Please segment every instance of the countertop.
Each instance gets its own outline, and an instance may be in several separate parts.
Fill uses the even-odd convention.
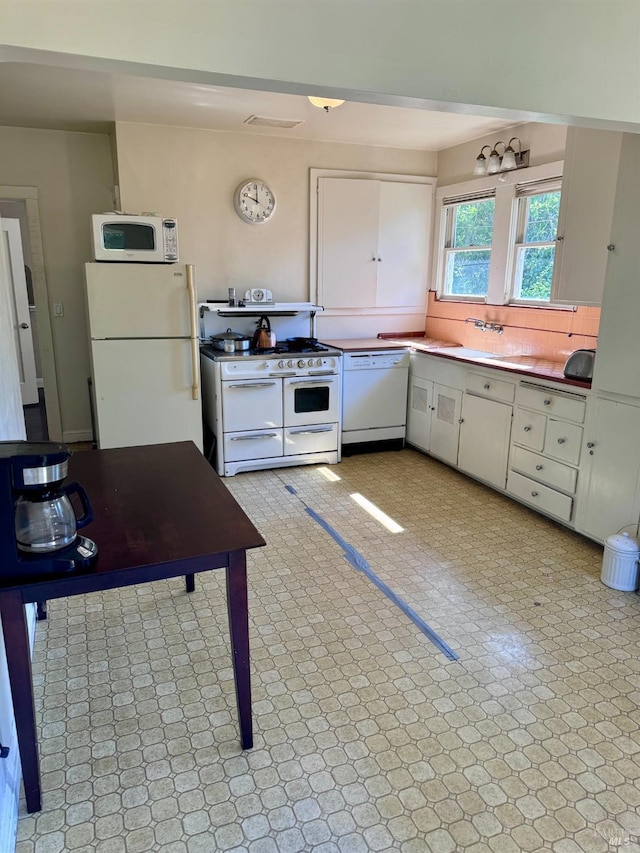
[[[564,378],[564,363],[529,355],[506,355],[500,358],[474,358],[438,352],[440,348],[458,346],[455,342],[415,336],[399,337],[389,338],[321,341],[346,352],[362,350],[380,350],[396,348],[410,348],[416,351],[467,364],[485,367],[547,380],[586,389],[591,388],[591,382]]]

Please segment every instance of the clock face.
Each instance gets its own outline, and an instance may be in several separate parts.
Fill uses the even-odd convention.
[[[260,224],[269,220],[275,211],[275,196],[267,184],[257,179],[253,179],[239,184],[234,196],[234,204],[236,211],[242,220],[251,224]]]

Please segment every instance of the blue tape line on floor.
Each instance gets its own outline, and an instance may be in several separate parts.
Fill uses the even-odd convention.
[[[451,660],[457,660],[460,658],[437,633],[401,598],[382,581],[371,569],[368,563],[356,549],[348,543],[316,512],[308,506],[304,509],[340,546],[343,550],[347,561],[356,569],[363,572],[406,616],[442,651],[445,656]]]
[[[285,488],[292,494],[297,495],[297,492],[295,488],[294,487],[289,485],[285,485]]]

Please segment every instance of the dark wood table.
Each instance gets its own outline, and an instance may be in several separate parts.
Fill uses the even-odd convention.
[[[81,531],[98,544],[99,554],[93,567],[73,573],[37,575],[32,572],[19,578],[0,579],[0,607],[28,813],[41,810],[41,788],[29,644],[24,604],[181,576],[185,576],[187,593],[194,590],[194,574],[225,567],[228,612],[235,684],[242,747],[247,750],[253,746],[251,706],[246,563],[246,550],[267,544],[192,441],[118,449],[74,453],[70,459],[68,481],[77,480],[86,488],[96,519]]]

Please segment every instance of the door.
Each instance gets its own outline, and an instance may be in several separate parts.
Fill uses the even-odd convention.
[[[37,385],[35,353],[23,254],[19,220],[3,218],[0,222],[1,226],[1,235],[4,247],[5,271],[3,278],[9,286],[11,316],[14,333],[14,339],[18,362],[22,405],[33,405],[39,402]]]
[[[406,422],[407,412],[407,387],[408,369],[400,367],[383,367],[366,369],[345,370],[343,376],[344,387],[343,426],[344,431],[404,426]],[[371,362],[375,363],[375,355]]]
[[[192,398],[192,369],[190,341],[177,339],[159,340],[100,340],[92,342],[93,387],[96,422],[100,449],[191,440],[202,450],[202,415],[201,402]]]
[[[339,421],[340,399],[340,385],[339,376],[333,375],[324,378],[313,377],[285,378],[284,383],[284,427],[335,423]]]
[[[427,294],[427,278],[430,261],[430,228],[433,187],[430,185],[380,181],[380,209],[377,260],[377,284],[375,305],[381,307],[409,307],[425,309]]]
[[[433,405],[432,400],[434,384],[431,380],[427,380],[416,376],[410,376],[407,415],[406,439],[408,443],[427,452],[430,448],[430,441],[432,410]]]
[[[379,208],[379,185],[378,181],[340,178],[320,178],[318,182],[318,298],[320,303],[328,308],[357,308],[374,306],[376,291]]]
[[[465,393],[463,399],[458,461],[458,468],[500,489],[504,489],[506,484],[507,464],[513,406]]]
[[[430,453],[450,465],[456,466],[458,462],[458,455],[461,411],[462,405],[462,391],[434,383],[431,422]]]
[[[223,431],[227,433],[241,431],[256,431],[271,428],[281,428],[283,424],[282,379],[262,379],[258,380],[242,379],[222,382],[222,411]]]
[[[90,334],[91,339],[128,338],[166,338],[189,337],[192,333],[193,322],[187,286],[188,278],[185,265],[173,264],[134,264],[98,262],[85,264]]]
[[[640,516],[640,408],[603,399],[594,399],[585,433],[585,441],[583,449],[583,462],[578,479],[578,502],[576,520],[576,529],[601,541],[624,528],[637,524]]]

